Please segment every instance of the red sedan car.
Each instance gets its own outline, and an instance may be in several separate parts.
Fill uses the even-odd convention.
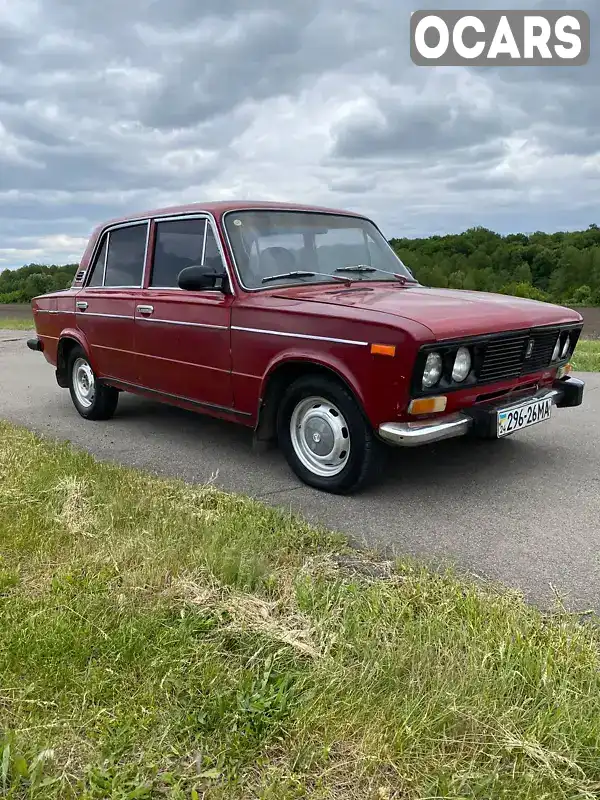
[[[288,204],[216,202],[156,210],[113,220],[94,230],[71,289],[38,297],[32,301],[37,337],[27,343],[55,366],[58,385],[69,389],[77,412],[89,420],[106,420],[115,413],[120,391],[133,392],[254,428],[255,441],[277,440],[293,471],[306,483],[325,491],[353,493],[376,476],[386,444],[410,447],[468,434],[497,439],[550,419],[554,409],[581,405],[584,382],[569,376],[569,361],[582,330],[583,318],[573,310],[545,303],[494,294],[428,288],[419,284],[394,252],[374,222],[356,213]]]

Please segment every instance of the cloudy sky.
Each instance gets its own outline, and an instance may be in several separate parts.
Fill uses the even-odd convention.
[[[599,0],[480,2],[403,0],[0,0],[0,269],[32,262],[61,263],[79,260],[91,228],[106,218],[145,208],[206,199],[266,199],[311,202],[361,211],[377,219],[388,237],[453,232],[481,224],[502,232],[568,229],[600,222],[600,70],[595,39],[600,33]],[[432,8],[500,8],[587,9],[592,21],[592,56],[587,66],[571,68],[434,68],[413,66],[409,53],[410,11]]]

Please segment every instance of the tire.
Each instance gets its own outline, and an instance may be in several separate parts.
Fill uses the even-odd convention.
[[[71,351],[68,358],[68,386],[73,403],[79,414],[84,418],[90,420],[109,420],[114,414],[118,403],[119,393],[117,389],[102,384],[96,377],[82,347],[76,346]]]
[[[384,455],[383,446],[376,437],[353,395],[336,380],[318,375],[306,375],[296,380],[284,394],[277,414],[277,430],[279,445],[292,470],[305,484],[323,491],[338,494],[352,494],[371,484],[379,475]]]

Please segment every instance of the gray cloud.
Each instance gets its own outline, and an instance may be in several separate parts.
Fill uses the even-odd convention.
[[[224,197],[287,199],[352,208],[374,216],[388,235],[426,234],[483,224],[502,230],[570,227],[594,222],[600,171],[600,74],[596,44],[589,64],[585,68],[429,69],[412,66],[407,45],[411,6],[408,0],[256,0],[251,5],[243,0],[104,0],[24,0],[0,5],[0,268],[43,257],[48,262],[78,258],[81,241],[100,220],[132,210],[172,203]],[[588,9],[595,34],[599,15],[593,0],[522,0],[511,7],[574,7]],[[440,8],[440,0],[422,0],[420,8]],[[472,8],[472,0],[456,0],[447,6]],[[479,7],[496,7],[494,0],[485,0]]]

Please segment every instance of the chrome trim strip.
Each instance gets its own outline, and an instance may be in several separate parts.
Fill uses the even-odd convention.
[[[37,313],[54,314],[67,313],[72,313],[71,311],[60,309],[62,310],[35,309],[37,310],[33,313]]]
[[[231,326],[231,330],[243,332],[254,333],[283,337],[287,337],[319,341],[360,346],[368,346],[368,342],[343,339],[304,334],[292,332],[286,332],[252,328],[237,326]]]
[[[204,328],[218,330],[229,330],[229,326],[218,325],[171,320],[142,317],[137,317],[135,321],[143,321],[148,322],[184,326]]]
[[[136,318],[132,316],[114,314],[93,312],[82,312],[76,311],[76,316],[89,317],[96,317],[111,318],[132,320],[132,321]]]
[[[104,261],[102,283],[102,287],[105,287],[106,281],[107,266],[108,254],[110,246],[111,230],[108,230],[106,238],[106,245]]]
[[[145,291],[142,286],[128,286],[91,286],[85,287],[85,292],[109,291],[129,289],[130,290],[140,290]],[[78,291],[80,292],[84,290],[80,288]]]
[[[239,416],[250,417],[253,415],[249,412],[245,412],[219,405],[195,400],[186,397],[168,393],[153,389],[140,385],[127,382],[120,379],[107,376],[102,379],[105,382],[115,383],[115,384],[128,387],[152,394],[159,395],[163,397],[181,401],[192,405],[221,411]]]
[[[142,290],[146,292],[150,291],[155,292],[176,292],[190,294],[189,290],[184,290],[179,287],[148,286]],[[205,288],[197,292],[193,292],[193,296],[197,296],[199,294],[205,294],[207,293],[223,295],[223,291],[219,289]],[[125,288],[139,288],[137,287],[122,287]]]
[[[203,243],[202,253],[201,260],[201,265],[204,265],[205,258],[206,252],[207,239],[208,229],[208,224],[209,226],[208,220],[206,220],[204,232]]]

